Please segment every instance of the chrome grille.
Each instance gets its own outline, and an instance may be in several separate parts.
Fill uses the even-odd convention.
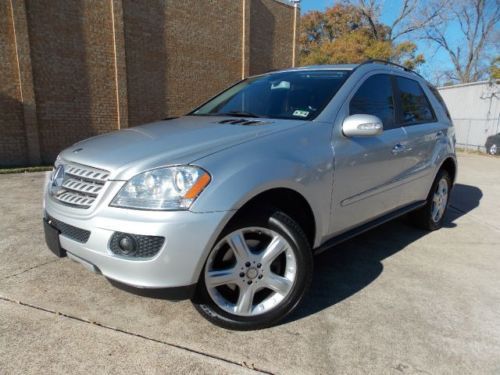
[[[62,203],[68,205],[78,208],[90,208],[102,191],[109,175],[108,171],[101,170],[87,166],[72,164],[68,164],[64,163],[64,176],[61,184],[56,189],[52,188],[52,194],[53,198]]]
[[[102,184],[83,180],[76,178],[69,178],[64,181],[62,186],[68,190],[69,190],[83,194],[86,194],[90,196],[97,196],[99,191],[101,190],[103,186]]]
[[[65,174],[68,174],[77,178],[83,179],[91,181],[99,182],[103,184],[106,182],[109,175],[108,171],[101,170],[86,166],[79,165],[65,164]]]

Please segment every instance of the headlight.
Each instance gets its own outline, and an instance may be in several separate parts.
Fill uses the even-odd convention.
[[[209,174],[200,168],[192,166],[178,166],[157,169],[148,171],[140,174],[134,177],[126,183],[111,202],[111,206],[126,208],[131,208],[153,210],[184,210],[188,209],[203,189],[207,186],[211,179]]]

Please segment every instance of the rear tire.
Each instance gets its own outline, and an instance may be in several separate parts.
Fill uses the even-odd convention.
[[[412,221],[416,226],[429,231],[433,231],[441,228],[442,227],[449,201],[452,184],[451,178],[447,170],[441,169],[437,175],[429,193],[425,205],[411,214]]]
[[[225,229],[210,252],[198,284],[197,294],[192,301],[194,306],[201,315],[214,324],[221,327],[236,330],[252,330],[265,328],[275,324],[293,311],[302,299],[312,280],[313,262],[311,247],[302,229],[291,217],[278,210],[272,210],[266,214],[253,214],[237,220]]]

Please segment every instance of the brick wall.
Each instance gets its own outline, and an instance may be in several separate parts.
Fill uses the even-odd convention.
[[[292,65],[294,8],[275,0],[57,0],[43,2],[36,0],[0,0],[0,134],[0,166],[51,163],[61,149],[90,136],[185,113],[241,77]]]
[[[167,111],[173,115],[181,115],[203,102],[235,81],[241,79],[242,59],[242,1],[228,0],[207,1],[191,0],[185,0],[181,2],[168,2],[166,26],[167,44]],[[193,19],[198,21],[193,23]]]
[[[44,2],[37,0],[27,0],[26,4],[31,51],[32,65],[40,140],[40,150],[43,162],[49,163],[56,157],[61,148],[93,135],[103,133],[117,128],[115,87],[113,57],[112,23],[110,17],[110,2],[95,0],[53,0]]]
[[[293,9],[283,3],[272,0],[255,0],[250,3],[250,33],[249,37],[250,51],[250,64],[249,71],[251,75],[263,73],[271,69],[278,69],[287,67],[291,65],[292,57],[294,14]]]

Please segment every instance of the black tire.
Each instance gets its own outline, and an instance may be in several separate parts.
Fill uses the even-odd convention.
[[[417,210],[411,213],[410,217],[411,217],[413,223],[418,227],[425,230],[432,231],[439,229],[443,226],[443,224],[449,202],[450,195],[452,187],[452,182],[451,178],[449,174],[445,169],[441,169],[438,173],[433,183],[430,191],[427,198],[425,205]],[[442,179],[446,180],[448,192],[446,201],[445,210],[438,221],[433,220],[432,214],[433,202],[434,193],[436,192],[439,183]]]
[[[253,330],[265,328],[274,325],[293,311],[301,301],[311,282],[313,271],[313,260],[311,247],[302,229],[291,217],[278,210],[271,210],[266,213],[250,214],[243,216],[229,224],[220,235],[216,244],[226,236],[237,230],[252,227],[260,227],[267,228],[281,235],[288,243],[296,259],[296,272],[295,279],[289,292],[283,300],[269,311],[255,316],[242,316],[230,313],[219,307],[214,301],[210,295],[205,282],[205,273],[206,263],[199,280],[196,296],[192,300],[193,305],[201,315],[214,324],[221,327],[234,330]]]

